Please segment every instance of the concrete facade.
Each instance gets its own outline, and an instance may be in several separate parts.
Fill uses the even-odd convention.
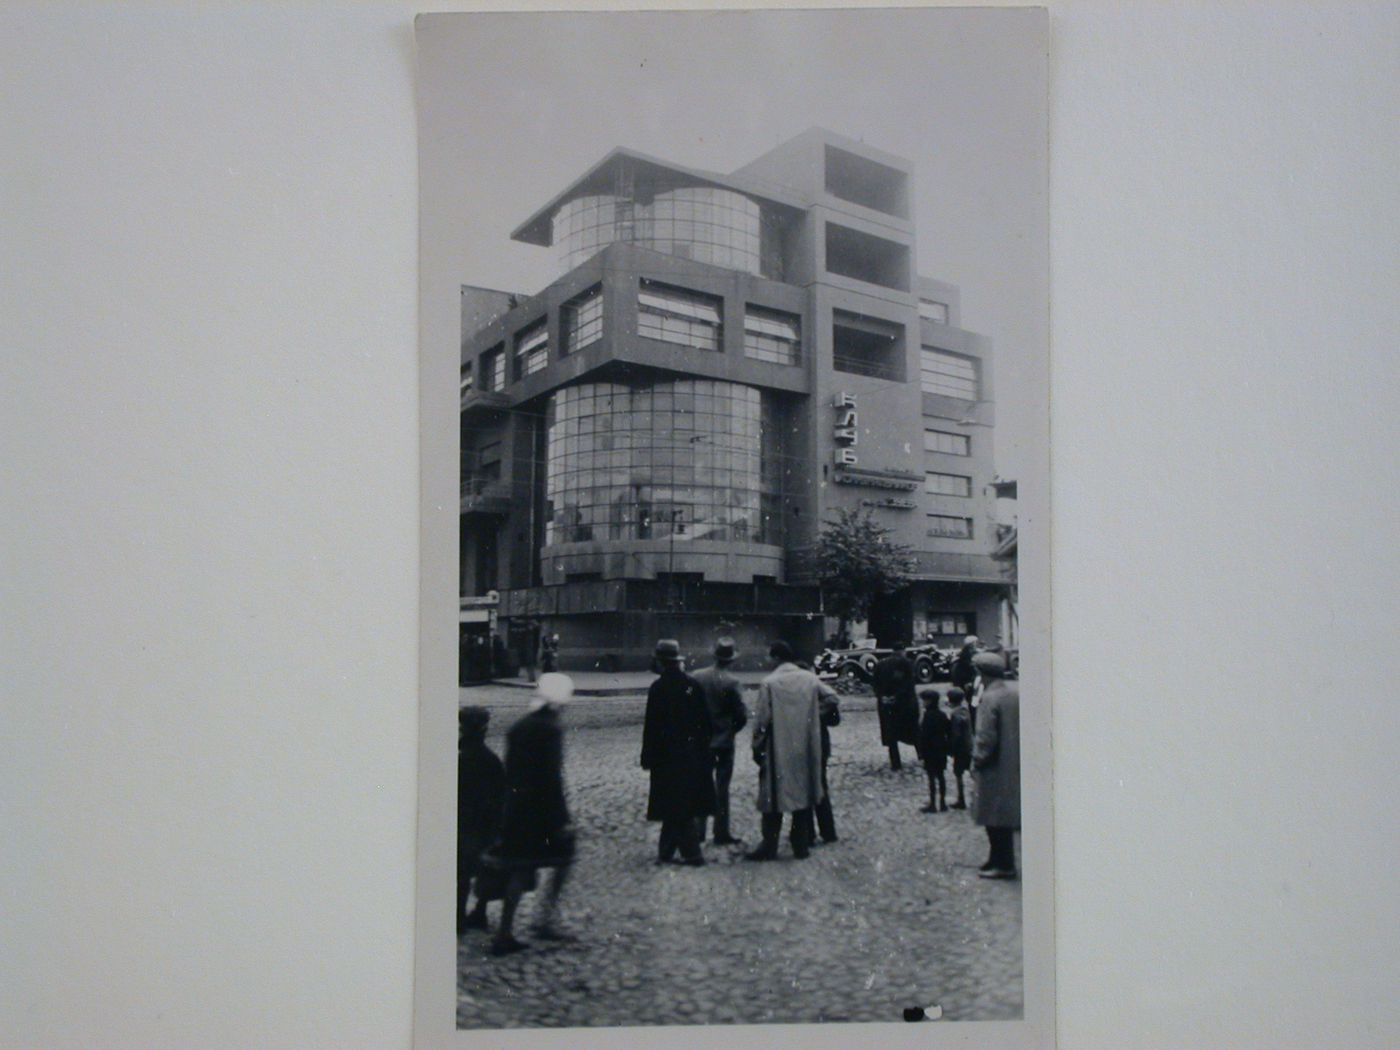
[[[809,558],[822,524],[839,508],[867,509],[918,557],[915,583],[876,608],[869,628],[882,644],[913,638],[953,645],[968,629],[994,639],[1006,580],[995,560],[992,430],[996,419],[990,341],[962,327],[956,287],[917,275],[907,161],[813,128],[730,175],[700,172],[617,149],[519,226],[513,237],[582,260],[534,296],[463,288],[461,579],[462,595],[501,593],[500,624],[516,646],[531,645],[539,629],[560,635],[563,666],[644,666],[656,636],[680,637],[685,648],[703,653],[719,633],[736,634],[751,652],[782,636],[809,653],[821,644],[824,621]]]

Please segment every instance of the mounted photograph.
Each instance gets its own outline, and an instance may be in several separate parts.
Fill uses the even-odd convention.
[[[485,1030],[562,1029],[560,1045],[647,1035],[601,1031],[690,1025],[718,1043],[758,1025],[798,1025],[814,1045],[847,1045],[864,1024],[895,1045],[1045,1047],[1054,1045],[1050,696],[1047,18],[1043,9],[859,9],[816,11],[463,13],[417,19],[421,236],[422,600],[416,1046],[471,1045]]]

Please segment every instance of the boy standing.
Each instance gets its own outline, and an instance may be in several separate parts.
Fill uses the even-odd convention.
[[[923,711],[919,729],[917,750],[924,764],[929,783],[930,799],[928,804],[921,808],[921,812],[930,813],[948,810],[944,771],[947,763],[950,722],[949,717],[939,708],[939,695],[936,689],[922,690]]]
[[[963,690],[955,686],[949,689],[947,695],[949,706],[948,752],[952,758],[958,798],[952,805],[951,809],[966,809],[963,776],[971,767],[972,747],[971,716],[964,702],[965,695]]]

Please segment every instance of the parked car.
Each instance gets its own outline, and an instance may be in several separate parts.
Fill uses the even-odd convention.
[[[842,650],[825,649],[815,658],[814,667],[820,678],[837,679],[846,676],[865,682],[872,681],[875,664],[894,651],[888,648],[856,647]],[[943,650],[930,644],[906,648],[906,655],[913,661],[917,683],[922,684],[948,679],[956,653],[952,650]]]

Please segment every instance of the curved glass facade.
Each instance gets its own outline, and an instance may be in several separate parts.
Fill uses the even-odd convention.
[[[562,388],[551,396],[547,408],[546,545],[606,540],[669,539],[779,544],[780,511],[778,433],[770,405],[757,388],[722,381],[682,380],[641,387],[599,383]]]
[[[722,267],[760,274],[761,216],[758,204],[741,193],[713,187],[680,187],[656,194],[647,204],[611,195],[580,196],[562,204],[553,216],[553,241],[563,271],[569,271],[611,243],[624,242]]]

